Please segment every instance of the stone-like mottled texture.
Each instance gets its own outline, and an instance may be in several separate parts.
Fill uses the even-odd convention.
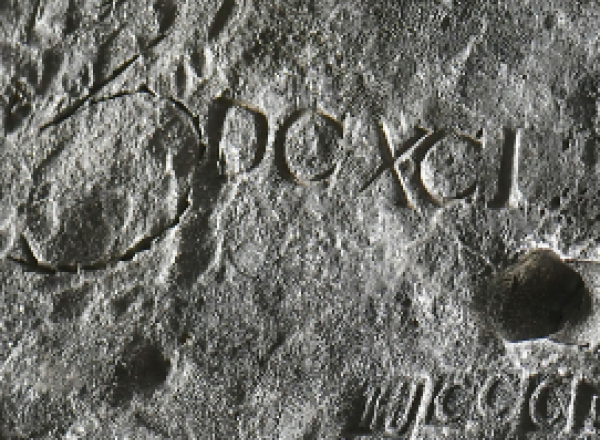
[[[280,438],[284,439],[381,438],[385,433],[416,438],[551,438],[597,432],[600,426],[591,419],[594,394],[599,394],[600,240],[599,4],[593,1],[554,1],[252,2],[248,0],[198,1],[0,0],[0,438]],[[410,389],[426,406],[409,410],[405,427],[397,413],[410,402]],[[571,319],[553,319],[578,300],[584,291],[582,310]],[[385,394],[377,411],[370,406],[380,391]],[[557,417],[541,414],[545,403]]]

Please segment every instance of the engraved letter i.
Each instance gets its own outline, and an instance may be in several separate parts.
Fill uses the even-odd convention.
[[[504,142],[499,173],[497,193],[494,197],[487,205],[491,208],[517,208],[524,199],[518,187],[519,161],[519,156],[521,144],[521,129],[513,130],[506,128],[504,130]]]

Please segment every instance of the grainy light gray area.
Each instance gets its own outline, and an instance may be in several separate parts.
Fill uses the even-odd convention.
[[[0,439],[512,439],[599,438],[600,427],[600,4],[596,1],[388,1],[0,0]]]

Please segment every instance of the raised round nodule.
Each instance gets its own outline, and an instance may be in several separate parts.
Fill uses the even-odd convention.
[[[559,331],[568,323],[576,323],[585,315],[585,305],[588,294],[581,276],[552,251],[544,249],[531,251],[523,255],[512,265],[494,275],[483,290],[480,299],[484,305],[483,311],[496,332],[507,341],[515,342],[548,337]]]

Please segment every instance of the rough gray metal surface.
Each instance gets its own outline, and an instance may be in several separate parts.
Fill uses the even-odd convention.
[[[351,1],[33,0],[0,0],[0,439],[350,439],[405,438],[418,439],[595,438],[600,435],[600,91],[600,4],[596,1]]]

